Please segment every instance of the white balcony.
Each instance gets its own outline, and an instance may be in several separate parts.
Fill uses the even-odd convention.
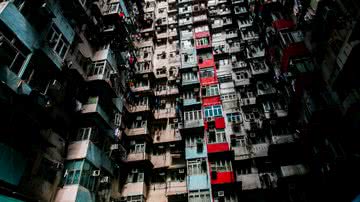
[[[176,109],[174,108],[167,108],[163,109],[159,109],[154,111],[154,118],[157,119],[163,119],[172,118],[176,118]]]
[[[281,176],[284,177],[296,176],[303,175],[307,174],[309,172],[307,167],[302,164],[296,164],[298,165],[293,165],[281,166]]]
[[[171,195],[186,194],[187,192],[187,187],[185,179],[184,181],[171,181],[167,182],[166,194],[167,196]]]
[[[140,152],[138,153],[128,153],[127,160],[127,162],[141,161],[146,160],[150,160],[150,155],[144,152]]]
[[[141,195],[146,196],[147,194],[147,187],[145,183],[146,182],[138,182],[134,183],[126,183],[123,188],[121,194],[122,197],[132,196]]]
[[[268,156],[268,150],[269,144],[267,143],[260,143],[258,144],[252,144],[251,147],[251,153],[252,153],[254,157],[263,157]]]
[[[151,161],[154,166],[154,168],[160,168],[169,167],[171,164],[171,156],[169,151],[167,151],[159,155],[151,155]]]
[[[282,144],[291,143],[295,142],[298,138],[299,137],[295,134],[289,134],[287,135],[272,135],[271,140],[272,140],[272,144]]]
[[[242,190],[249,190],[260,189],[262,187],[261,184],[260,179],[258,174],[242,174],[238,175],[237,173],[236,180],[239,182],[241,182],[242,188]]]
[[[181,139],[181,135],[178,129],[168,129],[166,130],[158,130],[154,132],[154,138],[153,143],[160,143],[169,142],[180,141]]]
[[[125,130],[125,134],[128,136],[136,136],[149,134],[148,129],[146,124],[145,126],[138,128],[126,128]]]

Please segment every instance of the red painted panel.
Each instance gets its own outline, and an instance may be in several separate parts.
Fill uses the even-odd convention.
[[[214,84],[218,83],[218,80],[216,74],[214,77],[210,77],[200,78],[200,84],[203,86],[207,85]]]
[[[210,36],[210,33],[207,31],[203,31],[205,32],[201,32],[195,33],[195,38],[200,38]]]
[[[214,59],[212,58],[207,60],[202,60],[204,61],[200,64],[198,60],[198,64],[199,68],[214,67],[215,65]]]
[[[273,27],[278,30],[286,29],[290,29],[295,27],[295,25],[293,21],[292,20],[281,19],[274,21],[272,24]]]
[[[207,45],[196,45],[196,49],[200,49],[209,48],[211,47],[211,42]]]
[[[229,151],[229,145],[226,141],[225,143],[217,143],[207,144],[207,149],[208,153],[212,153],[223,152]]]
[[[217,129],[221,129],[225,128],[225,121],[224,117],[217,117],[219,118],[215,118],[215,128]]]
[[[202,100],[202,106],[210,106],[214,105],[221,104],[221,101],[220,96],[212,96],[210,97],[203,97]]]
[[[235,181],[234,172],[230,171],[226,171],[228,172],[217,172],[217,174],[216,179],[211,178],[211,184],[217,184],[234,183]]]
[[[304,43],[294,43],[296,44],[291,44],[286,48],[283,49],[283,52],[281,62],[281,69],[283,72],[287,72],[290,58],[297,56],[303,56],[308,54],[309,53]]]

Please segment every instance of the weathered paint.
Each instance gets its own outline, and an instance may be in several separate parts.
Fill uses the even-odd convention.
[[[195,147],[186,147],[185,150],[185,157],[187,160],[190,159],[203,158],[207,157],[207,150],[206,145],[207,144],[203,143],[203,148],[201,152],[198,152],[197,149],[196,145]]]
[[[220,96],[213,96],[209,97],[203,97],[202,100],[202,105],[203,107],[208,106],[216,105],[221,104],[221,100]]]
[[[221,184],[234,183],[235,181],[234,172],[230,171],[226,171],[228,172],[217,172],[216,177],[216,179],[211,178],[211,184]]]
[[[210,187],[209,182],[208,184],[209,178],[210,177],[206,174],[202,174],[204,175],[193,175],[187,176],[187,181],[188,189],[189,191],[196,190],[205,189],[209,189]]]
[[[226,141],[225,143],[217,143],[207,144],[207,149],[208,153],[212,153],[223,152],[228,151],[230,150],[229,145]]]

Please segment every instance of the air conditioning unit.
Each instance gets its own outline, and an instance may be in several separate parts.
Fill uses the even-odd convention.
[[[130,172],[134,173],[138,173],[138,169],[132,169],[132,171]]]
[[[256,136],[256,134],[255,133],[251,133],[249,134],[251,138],[255,138]]]
[[[181,174],[185,172],[185,170],[184,169],[180,169],[177,171]]]
[[[133,139],[131,142],[130,140],[130,145],[135,145],[136,143],[135,139],[134,141]]]
[[[137,116],[136,119],[137,121],[141,121],[142,120],[142,116]]]
[[[175,118],[173,121],[173,123],[178,123],[178,119]]]
[[[224,191],[218,191],[217,193],[218,197],[224,197]]]
[[[119,147],[119,145],[117,144],[113,144],[110,146],[110,150],[117,150]]]
[[[107,176],[103,177],[102,177],[100,181],[100,183],[108,183],[109,181],[109,177]]]
[[[91,175],[95,177],[100,176],[101,171],[99,170],[95,170],[91,173],[93,174]]]
[[[165,172],[160,172],[159,175],[161,176],[165,176]]]

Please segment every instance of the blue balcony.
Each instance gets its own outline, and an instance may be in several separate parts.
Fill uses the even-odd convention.
[[[195,105],[197,105],[201,104],[201,99],[191,98],[187,99],[184,99],[183,102],[184,107]]]
[[[207,157],[207,153],[206,144],[204,143],[200,144],[202,145],[191,147],[186,147],[185,150],[185,156],[186,160],[190,159],[203,158]]]
[[[100,102],[99,97],[91,97],[86,104],[82,106],[81,112],[87,119],[92,120],[104,128],[111,129],[114,127],[112,114],[107,111],[111,111],[110,110],[104,107]]]
[[[187,180],[188,190],[190,191],[204,189],[208,189],[210,188],[209,177],[207,174],[203,174],[201,175],[193,175],[187,176]]]

